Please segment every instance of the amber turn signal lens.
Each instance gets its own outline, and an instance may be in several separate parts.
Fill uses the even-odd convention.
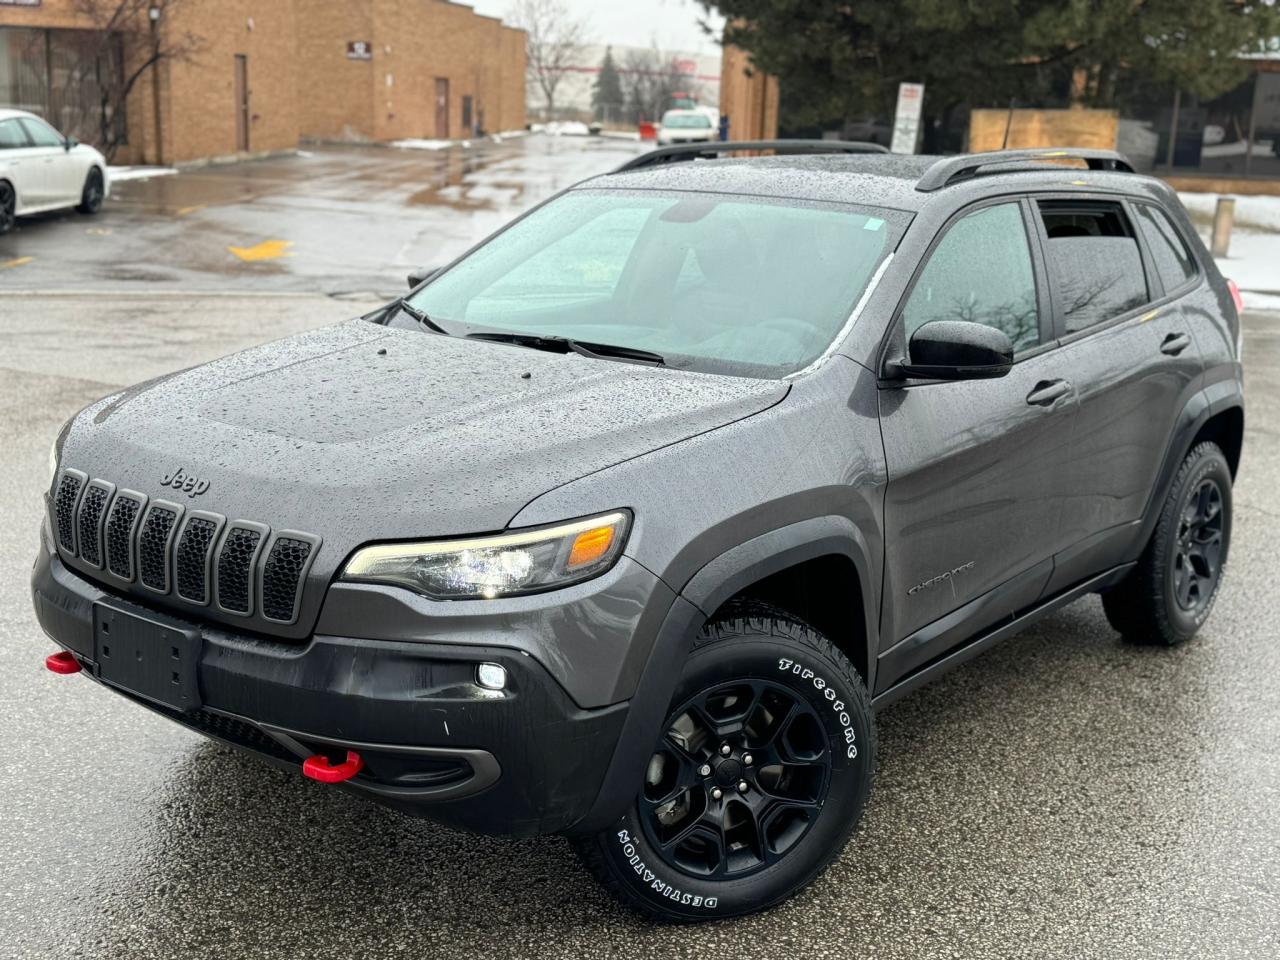
[[[613,541],[614,529],[611,525],[591,529],[578,535],[573,544],[567,563],[567,569],[572,570],[593,562],[605,555]]]

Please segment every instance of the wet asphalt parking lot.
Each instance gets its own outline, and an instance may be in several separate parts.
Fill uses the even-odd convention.
[[[473,837],[379,808],[211,744],[79,678],[53,677],[41,664],[50,647],[32,616],[28,588],[50,440],[67,415],[115,388],[243,346],[352,315],[400,288],[405,267],[453,253],[556,187],[621,161],[633,146],[534,139],[444,155],[318,148],[306,156],[206,169],[163,180],[127,184],[101,218],[41,217],[0,242],[0,262],[32,258],[0,272],[0,757],[0,956],[29,958],[578,957],[933,957],[1268,958],[1280,955],[1280,602],[1275,585],[1280,524],[1280,314],[1247,316],[1248,423],[1229,573],[1217,609],[1197,641],[1176,651],[1127,648],[1108,627],[1095,597],[1077,603],[881,713],[879,775],[863,825],[829,872],[799,896],[767,915],[697,927],[665,928],[637,919],[605,897],[558,838],[516,841]],[[281,258],[244,262],[225,250],[275,240],[292,244]]]

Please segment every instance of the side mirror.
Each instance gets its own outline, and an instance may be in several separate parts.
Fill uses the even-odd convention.
[[[79,144],[78,139],[73,136],[67,136],[64,142],[64,147],[68,152]]]
[[[411,271],[407,277],[409,288],[413,289],[437,273],[438,273],[440,268],[432,268],[422,267]]]
[[[1006,333],[988,325],[968,321],[938,320],[923,324],[910,338],[909,359],[892,364],[890,372],[898,376],[945,380],[986,379],[1004,377],[1013,366],[1013,344]]]

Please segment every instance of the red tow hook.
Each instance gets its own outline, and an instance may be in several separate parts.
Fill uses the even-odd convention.
[[[45,665],[48,670],[57,674],[64,675],[76,674],[82,670],[81,665],[72,652],[65,650],[49,655],[45,658]]]
[[[350,779],[357,775],[363,766],[363,759],[354,751],[348,751],[345,762],[333,765],[325,755],[313,755],[304,761],[302,771],[305,777],[324,783],[339,783]]]

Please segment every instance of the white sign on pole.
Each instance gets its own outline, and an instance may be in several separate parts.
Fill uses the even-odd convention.
[[[924,92],[924,84],[903,82],[899,86],[892,140],[890,149],[892,153],[910,154],[915,153],[921,117]]]

